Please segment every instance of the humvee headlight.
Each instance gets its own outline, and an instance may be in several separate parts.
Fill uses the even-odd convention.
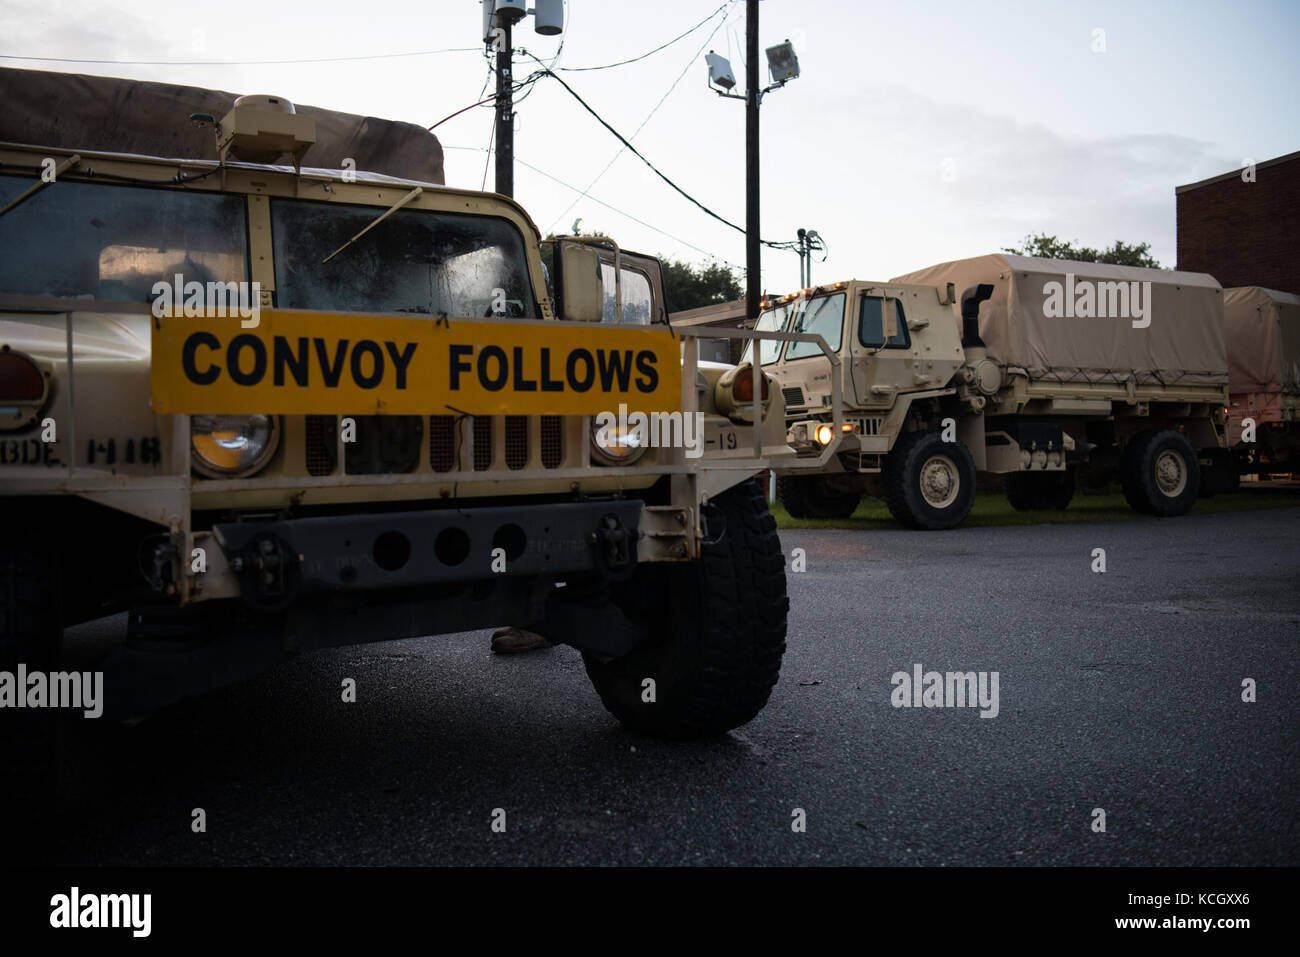
[[[49,396],[48,375],[29,356],[13,351],[7,344],[0,348],[0,432],[27,428],[35,424]]]
[[[728,370],[722,374],[715,385],[714,396],[715,405],[720,413],[735,421],[742,422],[752,422],[754,401],[752,366],[747,363]],[[761,383],[761,394],[765,416],[770,405],[771,377],[763,373],[760,377]]]
[[[267,464],[278,446],[280,429],[278,417],[269,415],[238,416],[226,415],[196,415],[191,417],[191,447],[193,468],[200,474],[210,478],[248,477],[260,470]]]
[[[647,448],[642,431],[629,426],[626,422],[604,423],[593,417],[591,427],[591,448],[593,461],[597,464],[626,466],[635,463],[645,454]]]
[[[834,437],[834,428],[829,424],[822,424],[817,427],[815,434],[816,441],[823,446],[829,445],[832,441]]]

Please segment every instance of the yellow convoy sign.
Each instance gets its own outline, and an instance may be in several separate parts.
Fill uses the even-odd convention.
[[[153,411],[164,414],[439,414],[453,410],[473,414],[594,414],[622,404],[645,413],[680,409],[681,371],[679,342],[670,330],[662,327],[582,326],[539,321],[446,320],[266,309],[249,329],[237,317],[165,317],[152,319],[151,395]]]

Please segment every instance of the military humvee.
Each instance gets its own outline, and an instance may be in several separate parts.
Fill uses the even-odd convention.
[[[198,117],[216,132],[215,161],[0,142],[0,495],[6,527],[0,549],[0,668],[55,669],[64,626],[127,609],[130,638],[104,665],[108,715],[129,716],[314,648],[517,624],[578,648],[604,706],[633,730],[672,739],[717,734],[750,721],[768,701],[786,644],[785,568],[773,520],[754,474],[788,451],[780,393],[752,370],[698,362],[698,342],[668,326],[658,261],[578,238],[555,240],[547,273],[538,228],[512,199],[355,168],[311,168],[314,122],[276,97],[239,100],[223,117]]]

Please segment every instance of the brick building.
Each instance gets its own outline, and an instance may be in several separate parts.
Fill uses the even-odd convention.
[[[1177,247],[1177,269],[1212,274],[1224,287],[1261,286],[1300,295],[1300,151],[1255,164],[1252,183],[1247,170],[1239,169],[1197,183],[1176,187]]]

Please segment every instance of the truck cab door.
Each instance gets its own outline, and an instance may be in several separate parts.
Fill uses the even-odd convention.
[[[866,287],[855,297],[849,353],[852,361],[848,365],[845,393],[854,395],[859,406],[889,406],[898,392],[915,388],[913,350],[900,290],[886,287]]]

